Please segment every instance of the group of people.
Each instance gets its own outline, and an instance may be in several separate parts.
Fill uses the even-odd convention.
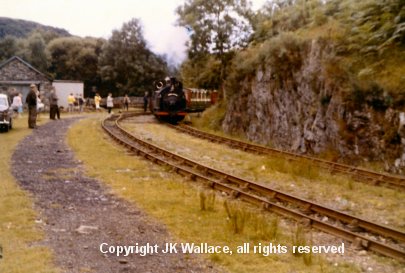
[[[112,108],[114,107],[113,96],[112,98],[112,93],[108,93],[108,95],[106,99],[106,106],[109,114],[111,114]],[[98,92],[95,96],[94,99],[95,107],[96,111],[100,111],[100,104],[102,99]]]
[[[30,84],[30,90],[27,95],[26,102],[28,106],[28,127],[33,129],[38,128],[36,124],[38,113],[44,106],[40,98],[40,92],[35,84]],[[50,119],[55,120],[56,118],[60,120],[60,110],[58,104],[59,99],[57,95],[54,87],[52,87],[50,91],[49,99],[50,115]],[[17,104],[20,103],[17,98]],[[21,109],[22,107],[22,100],[21,102]]]
[[[26,98],[26,102],[28,107],[28,128],[37,128],[36,122],[38,113],[41,110],[37,107],[41,107],[42,103],[40,98],[40,94],[36,85],[31,83],[30,90]],[[83,112],[83,107],[86,101],[82,96],[78,94],[75,96],[71,92],[67,98],[68,106],[68,112],[75,112],[73,111]],[[50,91],[49,99],[50,115],[50,119],[55,120],[56,118],[60,120],[60,111],[58,103],[59,99],[57,95],[54,86]],[[20,93],[13,98],[12,108],[18,113],[20,117],[23,112],[22,94]],[[112,96],[112,93],[108,93],[106,100],[106,109],[110,115],[114,106],[114,100]],[[94,97],[94,102],[96,111],[100,111],[100,105],[102,98],[97,92]],[[122,101],[124,109],[128,111],[131,100],[126,93]],[[146,111],[147,106],[148,102],[148,98],[147,93],[145,93],[144,100],[144,110]]]
[[[108,113],[111,114],[112,110],[114,106],[114,100],[112,96],[112,93],[108,93],[108,95],[106,99],[106,105]],[[97,92],[94,98],[95,108],[97,112],[98,110],[99,112],[100,108],[101,97]],[[130,99],[126,93],[125,95],[122,102],[123,102],[123,106],[128,112],[130,101]]]
[[[27,95],[26,100],[28,107],[28,127],[33,129],[37,128],[36,122],[38,114],[45,107],[41,100],[40,96],[40,92],[35,84],[30,84],[30,90]],[[50,118],[55,120],[55,114],[59,120],[60,118],[60,114],[59,109],[57,104],[58,98],[55,93],[55,89],[53,87],[49,96],[50,110]],[[22,97],[21,93],[13,98],[13,106],[16,105],[18,110],[19,116],[22,111]]]
[[[21,117],[23,112],[23,97],[21,93],[17,93],[13,98],[13,100],[11,106],[13,110],[17,113],[18,117]],[[44,105],[41,100],[39,91],[38,90],[34,84],[30,86],[30,89],[33,89],[34,91],[32,94],[32,100],[36,99],[35,100],[35,104],[37,112],[41,111],[44,107]],[[11,92],[15,94],[17,90],[13,89],[12,90]],[[35,92],[35,97],[34,95]]]
[[[76,94],[76,96],[73,95],[71,92],[67,99],[68,103],[68,112],[73,112],[76,110],[80,113],[84,112],[83,111],[83,108],[85,101],[81,94]]]

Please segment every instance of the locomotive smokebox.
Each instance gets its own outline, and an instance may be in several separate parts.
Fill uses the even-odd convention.
[[[167,85],[160,84],[155,86],[160,90],[154,91],[152,99],[152,106],[153,112],[158,119],[163,120],[174,123],[176,123],[184,118],[186,114],[185,110],[186,108],[186,100],[184,92],[182,87],[182,83],[178,81],[174,78],[167,78],[165,81]]]

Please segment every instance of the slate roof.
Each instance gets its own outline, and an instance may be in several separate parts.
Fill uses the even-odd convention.
[[[9,63],[13,61],[13,60],[17,60],[22,63],[30,69],[41,75],[42,75],[48,79],[48,80],[52,81],[52,77],[44,73],[43,73],[32,66],[32,65],[25,61],[21,58],[17,56],[14,56],[1,63],[0,64],[0,70]]]

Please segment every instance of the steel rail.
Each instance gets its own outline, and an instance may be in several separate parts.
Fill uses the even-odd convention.
[[[352,226],[362,231],[364,230],[400,241],[405,242],[405,234],[399,231],[339,212],[303,199],[298,198],[282,192],[271,189],[263,185],[253,182],[247,181],[200,164],[175,154],[142,140],[137,138],[125,130],[119,125],[119,121],[125,117],[120,116],[114,122],[115,126],[119,132],[125,136],[126,140],[120,138],[105,125],[106,120],[104,120],[102,125],[105,131],[109,133],[114,139],[139,155],[142,155],[156,163],[172,166],[177,172],[188,175],[191,180],[202,179],[200,180],[208,181],[211,187],[224,191],[234,197],[262,206],[264,209],[273,211],[279,214],[293,218],[299,221],[305,220],[306,224],[323,231],[345,239],[367,249],[398,259],[405,260],[405,253],[402,249],[384,244],[360,234],[333,225],[306,214],[309,213],[318,213],[340,221],[348,223],[347,227]],[[276,201],[286,202],[304,209],[305,213],[279,205]],[[171,162],[162,159],[152,153],[158,153],[168,158],[189,167],[187,168],[181,167]],[[129,143],[128,140],[136,142],[140,146],[146,147],[146,151],[139,148],[135,148],[133,144]],[[236,188],[227,184],[230,183],[237,184]],[[218,179],[216,180],[211,178],[214,174]],[[254,195],[253,193],[246,191],[254,191]]]
[[[239,149],[244,151],[251,152],[263,155],[277,155],[288,159],[289,160],[298,160],[303,159],[308,162],[316,165],[331,172],[336,172],[348,175],[357,181],[377,186],[382,186],[401,190],[405,190],[405,178],[398,176],[380,173],[373,171],[340,163],[338,163],[304,155],[294,153],[277,149],[249,143],[221,136],[215,135],[201,131],[186,125],[178,125],[176,126],[168,124],[169,127],[190,135],[208,140],[215,143],[227,144],[230,147]]]

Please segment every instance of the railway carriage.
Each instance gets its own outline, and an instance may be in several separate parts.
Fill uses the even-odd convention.
[[[201,112],[205,110],[207,108],[216,103],[217,97],[217,92],[215,91],[211,91],[203,89],[187,88],[184,89],[187,103],[187,107],[186,111],[189,113],[196,112]]]

